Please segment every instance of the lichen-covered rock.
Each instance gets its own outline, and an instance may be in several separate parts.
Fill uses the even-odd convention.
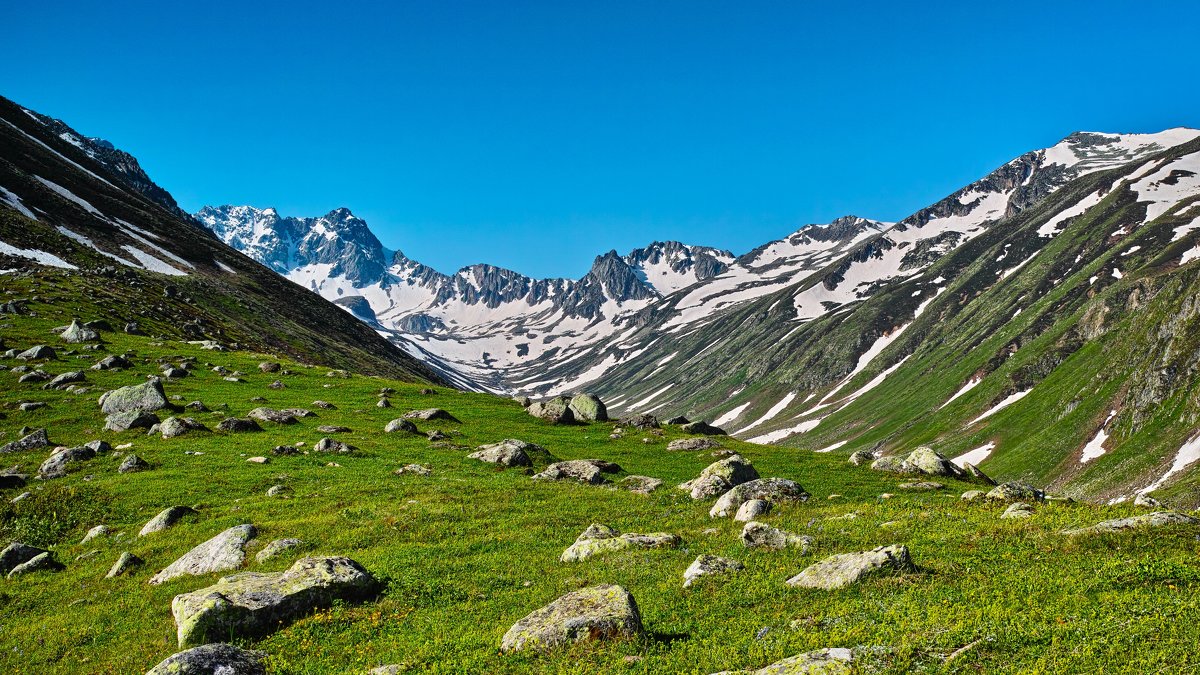
[[[1178,525],[1193,525],[1200,524],[1200,519],[1176,512],[1164,511],[1137,516],[1103,521],[1094,525],[1081,528],[1065,530],[1063,534],[1073,536],[1093,534],[1112,533],[1141,528],[1151,528]]]
[[[90,367],[93,370],[120,370],[132,368],[133,364],[129,360],[122,356],[118,355],[109,355],[99,361]]]
[[[997,485],[997,481],[996,481],[986,474],[974,464],[965,461],[962,465],[962,469],[970,476],[980,482],[993,486]]]
[[[100,397],[99,402],[102,412],[108,415],[132,411],[152,412],[165,408],[169,405],[160,380],[155,377],[144,383],[120,388],[107,392]]]
[[[73,344],[77,344],[96,341],[100,337],[98,332],[81,324],[77,319],[73,319],[71,323],[60,335],[61,339],[65,342]]]
[[[585,641],[640,637],[644,630],[637,604],[627,589],[616,585],[601,585],[581,589],[567,594],[522,618],[507,631],[501,642],[501,649],[506,652],[526,650],[546,650]]]
[[[384,431],[388,433],[399,432],[418,433],[418,430],[415,424],[406,419],[399,418],[389,421],[385,427]]]
[[[789,586],[830,590],[841,588],[878,574],[915,571],[907,547],[900,545],[892,545],[874,549],[870,551],[834,555],[808,567],[799,574],[787,580]]]
[[[241,649],[225,643],[207,644],[174,654],[152,668],[146,675],[266,675],[265,661],[267,656],[265,652]]]
[[[719,518],[733,516],[744,502],[753,499],[762,499],[777,504],[784,502],[806,501],[810,495],[801,485],[790,480],[781,478],[766,478],[753,480],[737,485],[721,496],[710,510],[710,517]]]
[[[700,434],[708,436],[717,435],[726,435],[726,432],[722,429],[711,425],[704,421],[695,421],[681,426],[681,430],[685,433],[692,434]]]
[[[377,579],[356,562],[346,557],[306,557],[296,562],[286,571],[279,573],[241,573],[221,578],[215,585],[176,596],[171,605],[177,628],[178,644],[183,647],[207,643],[234,635],[243,638],[261,636],[321,608],[328,607],[336,601],[354,602],[364,600],[374,595],[379,587]]]
[[[41,388],[47,390],[58,390],[67,388],[67,385],[86,381],[85,374],[81,371],[69,371],[60,374],[54,377]]]
[[[531,415],[555,424],[570,424],[576,422],[574,413],[570,406],[570,399],[566,397],[559,397],[542,401],[534,402],[525,409]]]
[[[1009,481],[996,486],[984,496],[987,501],[1002,501],[1006,502],[1027,501],[1033,501],[1038,502],[1045,501],[1045,495],[1043,491],[1027,483],[1018,481]]]
[[[621,488],[639,494],[649,494],[660,488],[663,484],[663,480],[646,476],[634,475],[630,475],[621,480],[617,485]]]
[[[194,418],[186,417],[170,417],[160,423],[159,430],[163,439],[167,439],[174,438],[195,431],[209,431],[206,426]]]
[[[0,553],[0,574],[6,575],[18,566],[28,562],[41,554],[49,553],[47,550],[14,541],[7,545]]]
[[[101,524],[90,528],[80,542],[80,546],[86,544],[100,537],[108,535],[110,531],[106,525]]]
[[[348,427],[337,425],[320,425],[315,429],[319,432],[324,433],[347,433],[352,431],[352,429]]]
[[[160,423],[159,417],[153,413],[137,410],[131,410],[108,415],[106,419],[105,430],[120,432],[138,428],[149,429]]]
[[[713,555],[704,554],[697,557],[685,571],[683,587],[688,589],[704,576],[730,574],[744,569],[744,565],[738,561]]]
[[[144,560],[129,552],[123,552],[118,559],[110,569],[104,578],[115,578],[122,575],[136,567],[143,566]]]
[[[591,422],[601,422],[608,421],[607,408],[600,398],[590,393],[580,393],[570,398],[569,407],[576,421]]]
[[[902,489],[918,491],[933,491],[943,489],[945,486],[941,483],[929,481],[917,481],[915,482],[909,482],[901,484],[898,487]]]
[[[88,460],[95,458],[98,452],[111,452],[111,447],[106,441],[93,441],[85,445],[73,448],[64,448],[56,452],[41,464],[38,472],[40,477],[44,479],[60,478],[67,475],[68,469],[71,464]]]
[[[150,465],[136,454],[131,454],[125,457],[118,469],[118,473],[131,473],[143,471],[150,469]]]
[[[460,421],[445,410],[438,408],[431,408],[429,409],[415,410],[405,413],[402,417],[406,419],[419,419],[428,421],[437,420],[443,420],[456,423],[460,423]]]
[[[302,540],[294,538],[285,538],[271,541],[256,554],[255,558],[257,562],[261,563],[286,552],[290,550],[298,549],[305,544]]]
[[[645,534],[626,533],[622,534],[605,525],[594,523],[579,535],[574,543],[564,551],[560,558],[560,562],[577,562],[585,560],[598,554],[634,548],[650,549],[667,548],[675,548],[680,542],[680,537],[664,532]]]
[[[872,461],[870,468],[874,470],[903,474],[912,474],[919,473],[915,467],[909,463],[905,458],[898,456],[883,456]]]
[[[326,437],[319,440],[313,447],[313,452],[324,453],[349,454],[353,453],[358,449],[354,446],[331,438]]]
[[[811,537],[784,531],[756,521],[746,523],[740,535],[740,539],[746,548],[759,548],[771,550],[782,550],[789,547],[800,549],[802,554],[806,553],[812,541]]]
[[[1034,510],[1032,506],[1023,502],[1016,502],[1009,505],[999,518],[1005,519],[1024,518],[1029,518],[1034,514]]]
[[[1155,499],[1144,494],[1137,494],[1133,502],[1135,506],[1146,508],[1162,508],[1162,503]]]
[[[722,448],[723,446],[721,443],[708,437],[698,437],[694,438],[677,439],[669,442],[666,449],[670,451],[692,451]]]
[[[39,571],[59,571],[65,568],[63,565],[55,560],[52,552],[45,551],[14,567],[7,574],[7,578],[12,578]]]
[[[749,522],[754,521],[757,517],[768,514],[772,507],[771,502],[760,499],[753,499],[745,502],[739,507],[734,517],[735,522]]]
[[[245,545],[256,536],[256,530],[253,525],[243,524],[228,529],[196,547],[154,576],[149,583],[157,585],[181,576],[193,576],[236,569],[245,561]]]
[[[693,499],[700,500],[719,496],[725,493],[733,487],[759,478],[759,474],[750,461],[740,455],[736,455],[714,462],[704,469],[697,478],[679,485],[680,489],[688,491]]]
[[[875,460],[874,454],[868,451],[862,450],[858,450],[851,454],[848,459],[849,463],[856,466],[872,462]]]
[[[407,475],[428,476],[432,475],[432,470],[428,465],[416,464],[407,464],[399,468],[392,472],[397,475]]]
[[[217,425],[217,430],[228,433],[261,432],[262,428],[254,419],[229,417],[223,420]]]
[[[278,373],[282,368],[281,364],[277,362],[262,362],[257,366],[262,373]]]
[[[621,467],[616,464],[596,459],[582,459],[557,462],[547,466],[545,470],[532,477],[538,480],[572,480],[586,484],[597,485],[605,482],[604,473],[617,473],[621,471]]]
[[[35,345],[15,355],[16,360],[30,361],[51,360],[57,359],[57,355],[54,349],[46,345]]]
[[[248,412],[247,417],[260,421],[286,425],[295,424],[299,421],[295,417],[286,411],[273,409],[268,407],[258,407]]]
[[[475,453],[468,454],[468,458],[509,467],[518,466],[532,466],[532,461],[527,452],[535,449],[545,452],[539,446],[516,439],[507,439],[497,443],[480,446]]]
[[[619,424],[623,427],[629,427],[641,430],[656,429],[661,427],[659,421],[654,415],[648,414],[635,414],[620,419]]]
[[[968,490],[961,495],[960,499],[969,502],[978,500],[984,497],[986,493],[981,490]]]
[[[46,429],[42,428],[34,431],[25,435],[18,440],[6,444],[0,447],[0,454],[4,454],[16,452],[24,452],[41,448],[48,447],[50,443]]]
[[[196,510],[183,506],[173,506],[165,509],[145,524],[139,533],[139,537],[165,530],[173,526],[186,516],[196,514]]]
[[[877,470],[903,474],[919,474],[937,476],[953,477],[963,479],[969,478],[969,474],[943,455],[926,446],[920,446],[906,457],[892,456],[878,458],[872,462],[871,468]]]
[[[808,652],[784,659],[757,670],[749,671],[737,671],[746,675],[849,675],[855,671],[855,663],[859,660],[854,650],[843,648],[829,648]],[[719,675],[732,675],[732,673],[716,674]]]

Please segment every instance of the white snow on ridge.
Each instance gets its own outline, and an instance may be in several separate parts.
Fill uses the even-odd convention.
[[[848,444],[848,441],[840,441],[828,446],[814,451],[814,452],[819,453],[827,453],[840,448]]]
[[[1189,142],[1200,136],[1200,130],[1179,127],[1152,134],[1118,134],[1087,132],[1090,136],[1106,137],[1110,141],[1100,145],[1080,146],[1067,139],[1044,151],[1043,167],[1058,164],[1073,168],[1078,176],[1123,165],[1142,157]]]
[[[1147,202],[1145,222],[1150,222],[1169,211],[1181,200],[1200,193],[1200,153],[1191,153],[1167,163],[1157,170],[1131,184],[1130,189],[1137,192],[1139,202]]]
[[[123,245],[122,248],[139,261],[144,269],[151,271],[173,276],[185,276],[186,273],[139,249],[131,245]]]
[[[973,377],[961,388],[939,407],[939,410],[946,407],[952,402],[961,396],[967,393],[981,382],[983,378]]]
[[[107,220],[106,216],[88,202],[61,186],[40,176],[34,175],[33,177],[49,189],[66,199],[80,206],[87,212],[103,219]]]
[[[1033,390],[1020,391],[1010,395],[998,403],[990,409],[968,423],[974,424],[998,412],[1022,399]]]
[[[713,423],[714,426],[720,427],[735,420],[750,406],[753,401],[749,401],[728,411],[716,419]]]
[[[1200,459],[1200,434],[1185,443],[1177,452],[1171,467],[1157,480],[1148,486],[1138,491],[1139,494],[1145,494],[1160,488],[1172,477]]]
[[[774,418],[781,412],[796,398],[797,394],[793,392],[787,394],[767,411],[764,415],[752,423],[736,432],[738,434],[746,432]]]
[[[1106,450],[1103,446],[1109,436],[1106,430],[1108,424],[1113,418],[1117,414],[1117,410],[1112,410],[1099,429],[1096,434],[1084,447],[1079,462],[1084,464],[1105,454]]]
[[[19,196],[3,187],[0,187],[0,199],[1,199],[24,216],[33,220],[39,220],[23,203]]]
[[[654,392],[645,398],[626,407],[632,410],[638,410],[644,406],[647,405],[659,396],[673,387],[675,383],[671,383],[660,389]]]
[[[989,442],[984,445],[969,451],[953,459],[951,461],[961,467],[968,463],[976,465],[983,461],[989,456],[996,446],[995,442]]]
[[[65,269],[76,270],[77,266],[73,265],[50,253],[36,249],[21,249],[0,241],[0,254],[4,254],[15,257],[19,257],[31,260],[43,265]]]
[[[769,444],[780,441],[797,434],[806,433],[817,427],[824,418],[803,421],[791,427],[774,431],[755,437],[746,440],[751,443],[764,444]]]
[[[1104,197],[1099,190],[1086,196],[1074,205],[1058,212],[1037,230],[1038,235],[1044,237],[1052,237],[1060,231],[1060,226],[1066,221],[1079,216],[1102,201]]]

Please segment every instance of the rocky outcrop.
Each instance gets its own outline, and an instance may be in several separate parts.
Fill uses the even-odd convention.
[[[236,569],[241,566],[245,558],[245,545],[258,534],[253,525],[243,524],[228,529],[196,547],[154,576],[149,583],[157,585],[181,576],[193,576]]]
[[[506,652],[526,650],[547,650],[580,642],[639,637],[644,631],[637,604],[627,589],[616,585],[602,585],[582,589],[569,593],[524,617],[511,627],[502,638],[501,649]]]
[[[892,545],[863,552],[834,555],[808,567],[799,574],[787,580],[787,585],[797,587],[831,590],[842,588],[876,575],[890,573],[902,573],[915,571],[915,567],[911,561],[907,547],[900,545]]]
[[[152,412],[165,408],[169,405],[160,380],[153,378],[144,383],[120,388],[107,392],[100,397],[99,402],[102,411],[108,415],[133,411]]]
[[[246,650],[224,643],[215,643],[200,646],[174,654],[147,671],[146,675],[266,675],[265,663],[267,656],[265,652]]]
[[[965,471],[943,455],[926,446],[921,446],[903,458],[896,456],[882,457],[873,461],[871,468],[877,470],[905,474],[910,474],[951,477],[965,480],[971,478],[970,474]]]
[[[1027,483],[1018,481],[1010,481],[996,486],[985,495],[985,499],[989,501],[1015,502],[1024,501],[1040,502],[1045,500],[1045,492]]]
[[[560,562],[579,562],[599,554],[635,548],[648,549],[673,548],[679,545],[680,540],[678,536],[664,532],[645,534],[626,533],[622,534],[605,525],[594,523],[580,534],[572,545],[566,549],[560,557]]]
[[[681,430],[685,433],[692,434],[699,434],[708,436],[717,435],[726,435],[726,432],[722,429],[711,425],[704,421],[694,421],[681,426]]]
[[[598,485],[605,482],[604,473],[618,473],[622,470],[619,465],[601,460],[595,459],[582,459],[557,462],[547,466],[545,470],[532,477],[538,480],[571,480],[592,485]]]
[[[16,452],[24,452],[41,448],[48,447],[50,443],[46,429],[42,428],[34,431],[25,435],[16,441],[10,442],[0,447],[0,454],[4,454]]]
[[[607,408],[600,398],[591,393],[580,393],[571,398],[568,405],[573,415],[575,421],[586,422],[604,422],[608,420]]]
[[[480,446],[476,452],[467,455],[468,458],[508,467],[519,466],[532,466],[532,461],[528,453],[535,450],[545,452],[540,446],[515,439],[507,439],[498,443]]]
[[[749,481],[736,486],[721,496],[710,510],[710,517],[719,518],[733,516],[744,502],[754,499],[762,499],[775,504],[783,502],[803,502],[809,498],[809,493],[799,484],[787,479],[779,478],[767,478]]]
[[[1064,535],[1073,536],[1113,533],[1144,528],[1156,528],[1183,525],[1193,525],[1200,524],[1200,519],[1175,512],[1163,511],[1137,516],[1103,521],[1091,526],[1063,531]]]
[[[758,472],[747,459],[738,454],[713,463],[706,467],[696,479],[680,484],[679,488],[688,492],[693,499],[700,500],[721,496],[735,486],[760,478]]]

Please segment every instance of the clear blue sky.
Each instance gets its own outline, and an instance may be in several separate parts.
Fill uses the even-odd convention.
[[[396,3],[18,2],[6,7],[0,53],[0,93],[129,151],[189,210],[220,203],[274,206],[287,215],[319,215],[343,204],[368,220],[384,243],[446,272],[474,262],[491,262],[537,276],[581,276],[598,253],[670,238],[742,251],[808,224],[849,213],[895,221],[1027,150],[1050,145],[1073,130],[1146,131],[1200,123],[1199,3],[1154,2],[842,3],[763,2],[439,2]]]

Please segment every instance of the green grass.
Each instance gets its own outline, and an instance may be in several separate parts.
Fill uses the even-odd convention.
[[[811,553],[745,551],[737,539],[738,523],[708,519],[709,502],[695,503],[671,486],[695,476],[714,459],[707,453],[666,452],[677,430],[610,439],[611,424],[556,428],[530,417],[514,401],[438,388],[436,395],[420,394],[421,385],[367,377],[329,378],[326,369],[285,362],[292,376],[261,374],[256,367],[268,355],[206,352],[185,344],[106,332],[107,349],[48,363],[51,374],[85,367],[107,353],[136,352],[134,372],[87,372],[91,393],[47,392],[0,372],[0,441],[13,440],[20,426],[47,427],[55,444],[76,445],[97,438],[125,444],[155,467],[145,473],[118,475],[119,457],[97,457],[62,479],[30,484],[33,498],[11,505],[12,490],[0,498],[0,544],[15,539],[50,547],[68,569],[0,581],[0,672],[139,673],[176,651],[171,597],[212,584],[218,575],[181,578],[160,586],[148,586],[149,577],[194,546],[233,524],[254,523],[261,542],[295,536],[309,542],[304,554],[349,555],[385,582],[377,601],[322,610],[249,645],[268,652],[272,673],[358,673],[387,662],[435,673],[702,673],[761,666],[812,648],[875,645],[890,649],[889,672],[1183,672],[1200,666],[1194,617],[1200,609],[1200,545],[1193,527],[1070,540],[1057,531],[1135,513],[1133,506],[1044,505],[1027,521],[999,520],[1003,506],[961,502],[957,496],[972,485],[950,481],[944,491],[911,494],[897,488],[902,478],[847,465],[843,456],[725,441],[752,461],[762,475],[796,479],[814,496],[805,504],[779,506],[765,521],[816,539]],[[96,398],[105,389],[138,382],[158,370],[159,360],[197,359],[194,376],[165,384],[168,395],[202,401],[217,412],[194,414],[212,429],[225,414],[242,415],[255,406],[311,408],[319,416],[249,434],[196,433],[169,440],[138,433],[106,433]],[[649,635],[643,640],[583,645],[543,655],[500,655],[499,638],[519,618],[572,589],[598,583],[622,583],[636,596]],[[558,459],[593,457],[618,462],[627,473],[662,477],[667,486],[648,497],[600,487],[532,481],[519,470],[500,470],[465,458],[466,450],[432,448],[422,436],[382,433],[383,424],[411,408],[445,407],[463,423],[419,423],[452,433],[452,441],[470,447],[511,437],[539,443]],[[834,593],[790,588],[782,582],[822,556],[892,543],[908,544],[919,574],[880,578]],[[557,559],[590,522],[602,522],[627,532],[676,532],[684,541],[678,550],[625,552],[567,565]],[[0,324],[0,336],[14,348],[44,342],[66,351],[50,328],[95,310],[63,301],[30,304],[37,317],[9,317]],[[317,442],[321,423],[353,428],[337,437],[361,448],[356,456],[277,456],[261,467],[244,460],[281,444]],[[747,564],[744,572],[682,590],[682,571],[701,552],[733,557]],[[139,539],[136,531],[156,512],[175,503],[195,507],[201,515],[163,533]],[[126,549],[148,563],[130,576],[105,581],[108,566]],[[32,474],[49,452],[35,451],[1,458]],[[412,461],[432,466],[431,477],[393,475],[392,470]],[[251,550],[246,570],[285,570],[293,555],[255,564]],[[119,534],[78,546],[88,527],[106,524]],[[226,383],[207,363],[245,372],[246,383]],[[375,408],[377,390],[393,386],[392,409]],[[48,408],[22,414],[14,404],[26,400],[47,401]],[[287,499],[264,496],[275,483],[292,488]],[[978,644],[945,665],[942,658],[976,640]],[[337,410],[313,409],[316,398],[335,403]],[[279,392],[265,386],[278,378],[288,386]]]

